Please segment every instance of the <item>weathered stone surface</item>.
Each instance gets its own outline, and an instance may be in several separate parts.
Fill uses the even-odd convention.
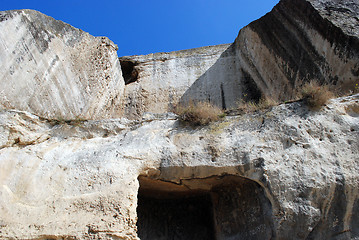
[[[359,9],[358,0],[344,0],[346,1],[334,0],[331,1],[327,0],[308,0],[323,18],[327,19],[336,26],[340,28],[343,32],[349,35],[357,37],[359,36],[359,24],[358,26]]]
[[[105,37],[96,38],[82,31],[62,22],[32,10],[10,11],[0,12],[0,66],[1,70],[0,79],[1,83],[0,98],[0,107],[4,109],[16,109],[30,112],[49,119],[101,119],[118,115],[117,109],[123,90],[124,83],[116,51],[118,47]]]
[[[124,116],[131,118],[140,118],[144,112],[162,113],[171,110],[182,98],[205,101],[209,100],[220,106],[233,107],[238,94],[242,90],[239,83],[240,77],[240,73],[235,72],[234,52],[230,48],[229,43],[224,45],[212,46],[194,49],[165,53],[150,54],[145,56],[129,56],[120,58],[122,65],[128,62],[133,63],[132,67],[135,74],[128,74],[137,77],[131,80],[135,82],[126,84],[123,102],[123,110]],[[190,87],[195,90],[189,91]]]
[[[241,30],[235,42],[236,55],[241,67],[258,87],[261,93],[283,100],[293,98],[303,82],[315,79],[322,83],[329,83],[337,86],[337,90],[346,91],[353,90],[359,78],[359,30],[358,11],[359,5],[357,0],[342,1],[322,0],[313,0],[309,1],[299,0],[282,0],[271,12]]]
[[[168,53],[159,53],[142,56],[129,56],[120,58],[125,82],[125,88],[113,43],[105,38],[95,38],[77,29],[36,12],[27,10],[2,13],[0,25],[3,29],[1,37],[2,47],[3,89],[0,93],[0,102],[5,109],[13,108],[28,111],[47,118],[70,119],[96,119],[123,116],[134,119],[140,119],[144,112],[165,113],[179,102],[198,101],[209,101],[225,109],[235,108],[240,100],[257,100],[264,96],[285,100],[294,98],[303,83],[315,79],[322,83],[331,83],[343,91],[353,90],[359,76],[358,2],[354,1],[300,0],[282,0],[271,12],[241,30],[234,43]]]
[[[246,239],[256,236],[261,239],[357,239],[359,230],[357,215],[359,196],[358,184],[359,140],[359,120],[358,116],[359,95],[336,99],[320,112],[310,112],[301,102],[283,104],[265,112],[231,117],[206,127],[194,128],[184,126],[170,115],[148,117],[142,121],[114,120],[75,122],[48,122],[25,112],[1,111],[2,147],[0,151],[0,238],[39,239],[79,238],[84,239],[136,239],[137,197],[139,186],[148,194],[140,195],[161,197],[194,194],[201,192],[209,195],[216,213],[215,222],[217,239],[237,239],[242,236]],[[138,176],[145,176],[149,179],[164,181],[164,185],[138,180]],[[242,224],[246,231],[237,228]],[[18,141],[14,141],[14,136],[20,136]]]
[[[95,38],[86,33],[34,11],[27,10],[0,12],[0,79],[2,88],[0,94],[0,239],[155,239],[165,238],[192,239],[359,239],[359,94],[333,100],[319,112],[311,112],[300,102],[284,104],[259,112],[227,117],[222,121],[203,127],[190,127],[179,122],[176,115],[168,112],[172,105],[192,100],[207,100],[224,108],[232,108],[238,100],[257,100],[264,95],[285,99],[292,97],[303,82],[317,78],[321,82],[331,82],[344,90],[352,88],[358,77],[358,2],[353,0],[338,1],[316,0],[282,0],[270,13],[241,30],[234,44],[214,46],[175,52],[117,58],[115,45],[106,38]]]
[[[136,82],[127,84],[123,107],[125,115],[131,118],[139,118],[143,112],[165,112],[173,105],[190,100],[199,101],[209,101],[218,106],[227,109],[235,108],[241,100],[248,101],[256,101],[265,96],[278,100],[288,100],[296,98],[299,90],[304,83],[313,80],[334,85],[338,91],[347,92],[353,90],[359,78],[359,30],[358,1],[354,0],[342,1],[320,0],[282,0],[272,11],[261,18],[251,23],[240,31],[233,45],[224,45],[167,53],[160,53],[144,56],[133,56],[120,58],[124,61],[132,61],[137,71]]]

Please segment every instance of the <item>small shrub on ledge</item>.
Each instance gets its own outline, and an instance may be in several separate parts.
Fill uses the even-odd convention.
[[[261,110],[268,109],[274,106],[278,106],[278,102],[271,98],[267,97],[262,97],[257,103],[252,101],[247,102],[243,101],[239,101],[237,105],[238,105],[237,109],[241,112],[244,113],[257,112],[255,111]]]
[[[220,108],[208,102],[201,102],[195,103],[191,101],[186,105],[180,104],[173,109],[173,112],[178,115],[181,121],[190,123],[190,124],[199,126],[200,125],[206,125],[210,123],[211,122],[217,121],[225,116],[223,110]]]
[[[328,85],[319,85],[317,81],[312,81],[310,82],[305,84],[302,89],[301,94],[302,94],[302,98],[307,106],[312,110],[319,110],[322,106],[326,105],[329,100],[335,96],[330,90]]]

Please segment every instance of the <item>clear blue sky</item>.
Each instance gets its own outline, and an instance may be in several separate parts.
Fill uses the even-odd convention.
[[[157,52],[165,52],[233,42],[241,28],[270,11],[279,0],[160,0],[35,0],[0,0],[0,10],[23,9],[35,9],[58,20],[62,20],[95,36],[106,36],[119,46],[118,56],[147,54]]]

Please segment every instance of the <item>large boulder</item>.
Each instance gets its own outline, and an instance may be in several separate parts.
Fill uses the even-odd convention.
[[[258,92],[254,92],[254,97],[266,95],[281,100],[287,100],[295,97],[303,84],[308,81],[315,80],[322,84],[332,84],[338,92],[346,92],[353,91],[359,78],[359,26],[358,22],[359,12],[359,5],[357,0],[334,1],[330,0],[282,0],[275,6],[271,12],[241,30],[234,44],[237,59],[240,63],[241,70],[248,81],[255,83]]]
[[[0,108],[5,109],[14,109],[28,111],[44,118],[68,120],[73,119],[102,119],[118,115],[118,104],[123,92],[124,83],[119,62],[117,58],[117,47],[107,37],[94,37],[83,31],[33,10],[19,10],[17,11],[6,11],[0,13],[0,67],[1,71],[0,78],[1,85],[0,96]]]

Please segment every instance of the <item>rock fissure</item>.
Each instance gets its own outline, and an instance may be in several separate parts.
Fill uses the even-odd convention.
[[[121,60],[120,58],[121,70],[122,68],[122,73],[125,83],[125,85],[135,82],[138,80],[138,71],[135,67],[139,64],[138,63],[131,61]]]

